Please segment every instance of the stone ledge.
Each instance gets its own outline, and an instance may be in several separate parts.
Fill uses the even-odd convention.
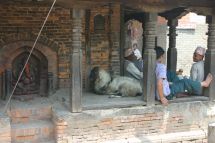
[[[126,142],[133,143],[164,143],[175,142],[195,140],[202,140],[206,138],[207,138],[207,133],[205,131],[201,130],[193,130],[195,131],[182,132],[170,133],[166,134],[154,135],[141,137],[127,138],[128,139],[114,140],[106,141],[103,143],[128,143]]]

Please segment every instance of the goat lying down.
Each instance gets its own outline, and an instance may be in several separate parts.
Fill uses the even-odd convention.
[[[90,75],[90,79],[92,87],[95,93],[100,94],[112,95],[123,96],[137,96],[142,94],[142,88],[140,82],[135,79],[127,77],[120,76],[112,77],[111,76],[109,73],[104,70],[99,68],[100,67],[94,67],[91,71]]]

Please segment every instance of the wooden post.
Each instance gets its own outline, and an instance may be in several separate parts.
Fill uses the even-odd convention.
[[[120,61],[120,56],[118,56],[120,53],[120,19],[121,18],[116,18],[116,14],[120,17],[120,11],[121,5],[117,4],[109,4],[109,26],[108,24],[109,30],[109,63],[110,61],[109,69],[110,71],[114,71],[114,74],[120,74],[120,64],[122,64],[118,61]],[[113,16],[114,13],[114,18]]]
[[[6,100],[6,77],[5,70],[2,74],[2,95],[1,99]]]
[[[120,6],[120,54],[121,52],[120,57],[120,75],[124,75],[124,63],[125,61],[124,56],[125,48],[124,50],[125,46],[125,31],[124,26],[125,28],[124,24],[125,26],[124,20],[125,14],[124,10],[125,12],[124,6],[122,3]]]
[[[209,17],[207,17],[207,22],[209,23],[208,30],[208,48],[205,55],[205,65],[204,69],[205,71],[205,75],[208,75],[206,74],[211,73],[214,77],[215,73],[215,61],[214,63],[215,59],[215,14]],[[213,79],[212,82],[209,87],[210,88],[204,88],[204,95],[207,96],[208,96],[211,101],[215,100],[215,82]]]
[[[52,72],[48,72],[48,94],[49,96],[53,94],[54,93],[53,82],[53,73]]]
[[[176,41],[176,36],[177,36],[176,32],[176,28],[178,24],[178,20],[176,19],[170,19],[169,21],[168,19],[169,32],[168,37],[169,35],[169,47],[167,53],[167,69],[171,71],[176,71],[177,63],[177,56]]]
[[[215,143],[215,123],[210,123],[208,126],[208,143]]]
[[[81,112],[82,110],[82,68],[82,52],[81,47],[82,47],[81,43],[82,35],[82,19],[84,15],[85,11],[80,9],[73,9],[72,12],[72,27],[72,48],[74,49],[71,49],[70,60],[71,64],[70,65],[70,70],[71,78],[70,76],[71,81],[70,92],[70,104],[71,112]]]
[[[86,73],[90,73],[91,67],[91,53],[90,38],[90,18],[91,12],[90,10],[86,10],[85,21],[85,42],[86,40],[85,45],[86,61],[86,68],[85,66]],[[85,77],[85,87],[88,92],[90,89],[90,82],[88,77]]]
[[[0,73],[0,97],[2,100],[3,96],[3,73]]]
[[[156,40],[155,41],[156,35],[157,18],[157,14],[155,13],[146,13],[144,16],[144,28],[145,26],[144,33],[144,68],[143,75],[144,73],[143,84],[143,93],[144,101],[146,101],[148,106],[154,105],[155,103],[155,74],[156,58],[156,54],[154,49]]]
[[[6,89],[5,92],[6,90],[6,95],[7,97],[10,96],[11,92],[12,78],[12,73],[10,69],[6,69],[5,72],[6,76],[5,80],[6,78]]]

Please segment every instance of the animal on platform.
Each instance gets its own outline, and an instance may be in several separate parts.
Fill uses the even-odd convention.
[[[129,77],[121,76],[112,76],[106,71],[105,70],[98,67],[95,67],[91,70],[90,75],[90,80],[93,91],[98,94],[109,95],[113,95],[113,96],[110,97],[118,96],[135,96],[142,95],[142,88],[140,82],[137,80]]]

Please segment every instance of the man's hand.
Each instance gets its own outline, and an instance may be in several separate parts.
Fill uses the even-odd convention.
[[[163,96],[160,100],[163,105],[166,106],[168,105],[168,100],[164,97]]]
[[[168,101],[163,94],[163,79],[159,78],[161,79],[158,79],[157,84],[157,88],[161,103],[166,106],[168,105]]]

